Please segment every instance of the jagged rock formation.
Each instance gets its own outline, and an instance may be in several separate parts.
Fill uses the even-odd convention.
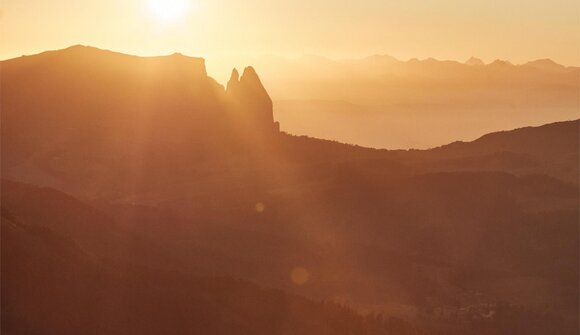
[[[96,122],[108,129],[107,134],[117,133],[131,138],[130,143],[145,141],[153,134],[160,139],[190,138],[192,134],[204,133],[204,138],[217,137],[242,129],[245,123],[251,129],[271,131],[274,127],[272,102],[253,68],[247,68],[239,81],[237,76],[226,89],[207,74],[204,59],[177,54],[155,57],[139,57],[83,46],[74,46],[67,49],[47,52],[38,55],[21,57],[2,62],[2,122],[8,125],[29,124],[29,119],[47,121],[35,123],[40,129],[34,129],[40,137],[51,122],[65,122],[71,131],[80,130]],[[36,99],[21,99],[23,90],[30,93]],[[150,123],[149,130],[145,131],[145,123]],[[2,131],[10,132],[13,127],[8,127]],[[46,110],[51,110],[49,121]],[[26,115],[21,110],[29,111]]]
[[[70,189],[59,176],[32,172],[41,162],[28,159],[39,156],[41,161],[70,162],[72,170],[79,170],[83,161],[77,157],[94,154],[104,158],[98,163],[92,164],[95,173],[83,180],[89,183],[98,183],[99,176],[110,176],[112,165],[123,166],[127,174],[118,177],[130,181],[130,171],[140,165],[148,180],[159,180],[170,178],[170,174],[156,172],[155,165],[168,164],[183,168],[194,165],[201,154],[219,158],[229,150],[240,150],[240,146],[254,150],[275,135],[271,100],[253,70],[247,70],[239,82],[238,88],[226,94],[226,89],[207,74],[204,59],[177,54],[157,57],[139,57],[83,46],[76,46],[68,49],[54,51],[2,61],[1,118],[2,176],[28,176],[30,182],[49,185],[75,193],[80,189]],[[45,156],[41,153],[50,151],[56,145],[64,145],[59,153]],[[30,141],[32,136],[44,139],[41,144]],[[148,148],[145,154],[141,148]],[[128,185],[116,184],[123,188]]]
[[[274,122],[272,101],[260,80],[254,68],[250,66],[245,68],[241,78],[238,72],[234,67],[226,88],[226,97],[230,109],[234,116],[247,127],[250,127],[258,131],[278,131],[279,127],[278,123]]]

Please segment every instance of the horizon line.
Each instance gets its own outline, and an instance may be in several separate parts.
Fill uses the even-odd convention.
[[[289,61],[298,61],[303,58],[314,57],[334,62],[355,61],[359,61],[375,57],[388,57],[401,63],[433,61],[442,62],[452,62],[467,66],[466,62],[474,58],[483,62],[483,66],[491,65],[496,62],[506,62],[513,66],[524,66],[530,63],[540,61],[550,61],[566,68],[580,68],[580,65],[567,65],[558,62],[549,57],[530,59],[523,63],[517,63],[507,59],[497,58],[489,62],[485,62],[482,58],[475,56],[471,56],[467,59],[463,61],[455,59],[440,59],[433,57],[422,58],[414,57],[404,60],[386,53],[371,53],[365,56],[351,57],[338,57],[336,58],[314,53],[303,53],[299,55],[289,56],[284,56],[280,54],[265,52],[261,52],[250,55],[246,53],[244,57],[251,57],[255,58],[270,57],[280,58]],[[211,59],[211,56],[195,56],[177,51],[168,53],[146,54],[133,53],[122,51],[118,51],[96,46],[78,43],[62,48],[48,49],[28,54],[22,54],[18,56],[10,56],[7,58],[1,58],[0,62],[7,61],[24,57],[28,57],[38,55],[49,52],[61,51],[76,47],[82,47],[89,48],[136,57],[148,58],[159,57],[166,57],[174,55],[180,55],[191,58]]]

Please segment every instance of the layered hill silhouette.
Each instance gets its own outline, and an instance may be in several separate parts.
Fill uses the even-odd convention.
[[[151,131],[157,131],[176,140],[188,136],[186,132],[192,130],[230,133],[233,121],[238,128],[238,120],[256,116],[251,126],[274,130],[271,101],[252,67],[245,69],[238,89],[227,91],[207,75],[204,60],[177,54],[161,57],[136,57],[83,46],[74,46],[64,50],[49,52],[29,57],[23,57],[3,62],[2,74],[6,83],[2,93],[4,112],[3,117],[13,122],[24,122],[50,109],[51,122],[68,122],[70,126],[83,127],[89,121],[99,119],[101,125],[110,126],[115,122],[115,128],[111,130],[143,142],[144,127],[151,127]],[[11,113],[16,109],[26,109],[26,115]],[[34,101],[24,99],[28,94],[35,94]],[[179,123],[188,117],[187,127]],[[153,127],[157,122],[164,127]]]
[[[127,312],[126,319],[116,315],[110,333],[130,331],[129,321],[149,320],[140,331],[200,329],[216,333],[286,333],[340,333],[339,313],[358,326],[343,329],[347,334],[370,328],[397,334],[412,331],[434,334],[576,333],[578,322],[578,204],[579,120],[489,134],[471,142],[458,142],[429,150],[378,150],[278,132],[270,98],[254,68],[246,68],[241,76],[235,69],[225,88],[206,75],[203,60],[180,55],[144,58],[79,46],[2,62],[2,181],[3,230],[2,274],[13,273],[14,294],[34,290],[42,277],[51,278],[46,302],[31,294],[23,301],[3,292],[3,308],[15,333],[42,329],[46,333],[87,332],[112,315],[98,315],[91,322],[83,311],[93,298],[103,302],[94,311],[112,311],[105,304]],[[94,297],[64,296],[82,309],[63,307],[61,315],[72,317],[71,323],[46,312],[50,301],[62,301],[64,293],[52,269],[65,268],[62,279],[80,291],[97,287]],[[360,311],[373,311],[407,320],[376,325],[354,313],[294,296],[345,302]],[[244,282],[226,280],[222,285],[238,293],[227,300],[206,276],[231,276],[288,292],[264,290]],[[44,263],[37,278],[22,264]],[[164,306],[178,302],[159,315],[143,306]],[[253,315],[242,302],[261,300]],[[40,306],[26,319],[19,319],[29,306]],[[284,322],[267,323],[283,314],[288,314]],[[46,245],[69,245],[59,251]],[[197,316],[191,320],[181,316],[191,313]]]
[[[394,317],[359,316],[350,310],[330,302],[319,303],[273,290],[266,290],[245,282],[224,277],[205,278],[194,275],[190,269],[200,258],[223,265],[216,257],[192,249],[182,260],[190,264],[174,264],[180,259],[169,250],[158,247],[159,238],[141,236],[135,231],[102,219],[108,216],[96,209],[55,190],[5,181],[2,185],[2,262],[3,284],[2,288],[3,330],[12,333],[40,332],[62,334],[99,331],[115,334],[131,332],[154,333],[161,331],[184,333],[194,330],[221,333],[271,334],[293,332],[304,334],[345,333],[391,334],[452,333],[495,334],[522,328],[532,335],[548,332],[571,333],[574,328],[550,311],[533,312],[503,305],[481,306],[459,318],[476,318],[487,309],[502,315],[500,319],[480,320],[467,328],[454,326],[447,319],[440,326],[427,326],[423,322],[413,325]],[[552,243],[568,242],[557,247],[563,252],[572,252],[574,227],[566,226],[567,216],[548,215],[527,219],[512,232],[497,231],[494,243],[503,248],[512,243],[512,233],[538,240],[538,234],[551,234]],[[375,265],[391,267],[391,276],[404,270],[413,259],[391,259],[387,256],[367,255],[357,262],[379,262]],[[496,273],[490,278],[478,277],[488,272],[480,270],[490,262],[480,259],[478,265],[461,270],[457,279],[463,282],[497,280]],[[570,263],[545,269],[545,274],[555,272],[574,281]],[[206,231],[204,236],[189,235],[187,243],[198,246],[205,237],[224,244]],[[538,257],[545,257],[546,238],[537,247]],[[517,271],[544,263],[537,258],[532,265],[519,264]],[[521,258],[529,256],[524,242]],[[119,246],[138,252],[118,251]],[[421,275],[413,274],[410,278],[421,281]],[[531,235],[527,225],[539,230]],[[122,236],[127,242],[121,243],[114,236]],[[510,246],[510,252],[517,251],[520,246]],[[254,236],[253,243],[263,243]],[[449,262],[454,257],[446,257],[444,262]],[[161,255],[165,263],[156,261]],[[543,220],[551,220],[548,227]],[[249,264],[256,270],[258,264]],[[141,250],[134,246],[147,246]],[[564,259],[574,257],[569,253]],[[426,267],[426,260],[419,260]],[[237,232],[236,238],[244,237]],[[181,242],[174,237],[173,243]]]
[[[107,262],[95,258],[79,249],[73,240],[59,235],[45,227],[24,224],[7,209],[2,209],[2,331],[11,334],[41,333],[46,334],[125,334],[129,333],[156,334],[162,333],[185,334],[196,332],[216,334],[392,334],[415,334],[420,333],[402,320],[360,316],[349,309],[330,302],[314,302],[276,290],[267,290],[250,283],[229,278],[213,278],[193,277],[177,272],[160,271],[124,263]]]
[[[283,131],[379,148],[431,148],[456,140],[471,140],[490,132],[578,118],[580,88],[577,80],[580,73],[578,67],[566,67],[547,59],[538,60],[519,65],[499,60],[487,63],[473,57],[465,63],[432,59],[401,61],[387,55],[376,55],[360,59],[334,60],[311,56],[292,60],[272,57],[257,58],[251,62],[260,68],[276,107],[276,117],[281,123]],[[423,136],[407,136],[419,132]]]

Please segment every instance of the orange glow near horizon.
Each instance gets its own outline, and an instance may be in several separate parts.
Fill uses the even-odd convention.
[[[467,2],[454,0],[434,1],[411,0],[406,2],[366,0],[355,3],[343,1],[315,0],[306,1],[274,0],[266,3],[256,0],[239,1],[229,0],[130,0],[126,1],[98,0],[77,1],[69,0],[8,0],[3,2],[1,16],[3,45],[0,58],[5,59],[81,44],[138,55],[157,55],[177,52],[211,59],[218,66],[230,67],[230,63],[221,60],[268,54],[287,56],[314,54],[335,58],[363,57],[374,54],[389,54],[400,59],[427,58],[462,60],[475,56],[485,60],[504,59],[517,63],[543,58],[550,58],[563,65],[580,65],[579,3],[575,0],[539,1],[508,0],[500,6],[481,0]]]

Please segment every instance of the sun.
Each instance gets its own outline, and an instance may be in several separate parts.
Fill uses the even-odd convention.
[[[149,9],[156,18],[162,21],[174,21],[183,18],[191,10],[192,4],[190,0],[147,0]]]

